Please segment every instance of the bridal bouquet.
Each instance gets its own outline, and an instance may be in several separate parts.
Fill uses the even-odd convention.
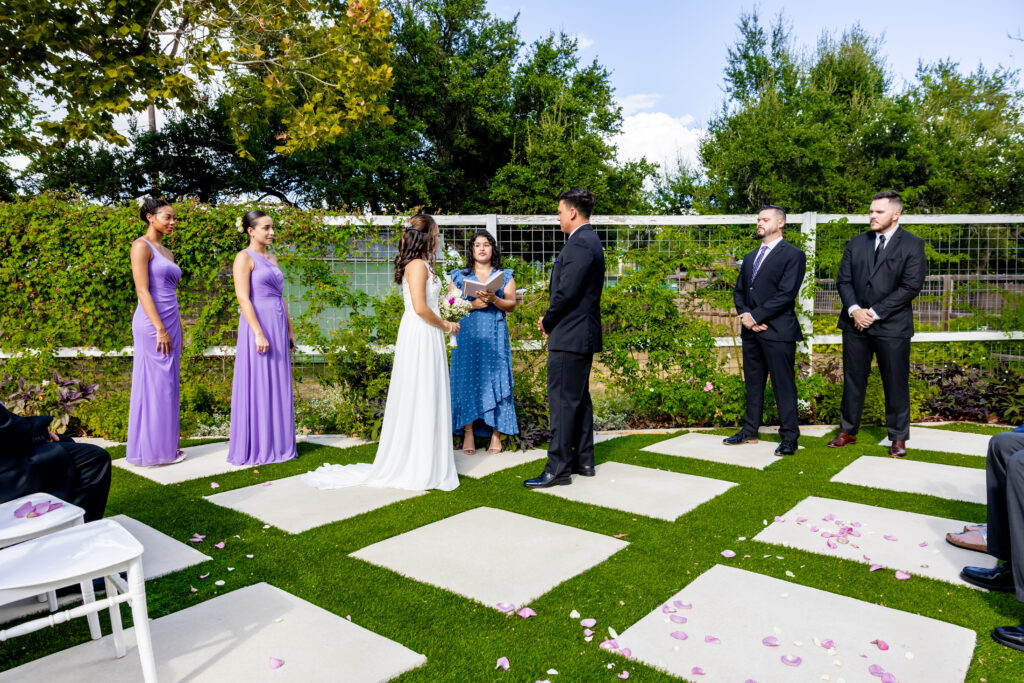
[[[458,290],[454,293],[442,292],[439,302],[439,310],[441,318],[448,322],[457,322],[470,313],[471,307],[471,302],[462,297],[462,290]],[[457,347],[456,335],[449,334],[450,341],[449,346],[453,347]]]

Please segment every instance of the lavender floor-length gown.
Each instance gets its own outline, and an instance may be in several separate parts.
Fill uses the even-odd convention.
[[[254,262],[250,277],[250,296],[257,318],[270,345],[269,352],[257,353],[254,333],[244,316],[240,316],[234,372],[228,462],[235,465],[259,465],[287,461],[297,456],[288,322],[283,300],[284,277],[280,269],[258,253],[247,249]]]
[[[156,350],[156,329],[139,303],[135,311],[132,322],[134,352],[127,441],[127,462],[139,466],[152,466],[170,463],[176,459],[180,441],[179,409],[180,405],[180,358],[182,342],[176,288],[181,276],[181,269],[146,240],[142,239],[152,249],[153,257],[148,261],[149,290],[159,315],[172,340],[171,353],[165,355]]]

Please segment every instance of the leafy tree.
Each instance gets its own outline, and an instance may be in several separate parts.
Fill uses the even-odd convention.
[[[30,153],[76,141],[99,140],[122,145],[128,141],[114,127],[115,115],[138,113],[151,106],[193,112],[201,110],[210,87],[222,82],[230,96],[229,125],[241,153],[253,127],[265,120],[265,112],[276,112],[282,125],[276,132],[279,152],[292,154],[338,138],[367,121],[389,122],[382,98],[391,82],[391,68],[386,64],[390,16],[372,0],[246,0],[143,0],[139,2],[84,0],[79,2],[10,0],[0,8],[0,112],[31,112],[36,100],[53,102],[57,108],[52,117],[34,116],[38,130],[26,129],[23,119],[0,117],[0,132],[15,152]]]

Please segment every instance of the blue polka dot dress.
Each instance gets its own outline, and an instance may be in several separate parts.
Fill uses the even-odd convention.
[[[475,436],[488,438],[495,429],[504,434],[515,434],[519,433],[512,395],[513,386],[511,344],[505,314],[492,304],[486,308],[472,311],[460,321],[461,329],[457,337],[458,346],[452,350],[450,380],[452,408],[452,425],[454,433],[461,434],[467,424],[473,423]],[[460,291],[465,280],[478,281],[474,273],[467,276],[462,269],[450,272],[450,279]],[[495,294],[500,298],[505,298],[504,288],[512,277],[512,270],[504,269],[502,288]]]

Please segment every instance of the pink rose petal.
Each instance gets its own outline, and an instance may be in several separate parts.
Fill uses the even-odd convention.
[[[618,645],[616,641],[611,639],[603,641],[599,645],[599,649],[611,650],[618,649]]]
[[[713,644],[717,644],[721,642],[721,640],[714,636],[707,635],[704,639],[705,643]]]
[[[675,631],[671,633],[670,632],[670,636],[678,640],[685,640],[689,638],[686,633],[679,631]]]
[[[499,610],[505,613],[512,613],[515,609],[515,605],[510,603],[500,602],[494,606]]]
[[[805,517],[797,517],[796,520],[797,523],[800,524],[805,522],[809,520]]]
[[[789,655],[785,655],[780,658],[782,663],[788,666],[795,667],[799,666],[802,662],[801,657]]]
[[[864,556],[863,554],[863,559],[868,562],[872,561],[871,560],[871,558],[865,554]]]
[[[667,605],[663,605],[662,610],[663,613],[666,614],[674,613],[676,610],[672,609],[669,605],[665,604]]]
[[[700,667],[692,667],[690,673],[693,675],[705,675],[705,671]]]
[[[678,600],[672,602],[674,606],[680,609],[685,609],[687,610],[692,609],[692,603],[685,603]]]
[[[897,679],[893,674],[888,672],[884,672],[881,677],[881,683],[897,683]]]
[[[871,644],[876,644],[879,650],[885,651],[889,649],[889,645],[885,641],[880,639],[872,640]]]
[[[762,644],[766,646],[772,647],[776,647],[780,645],[778,638],[774,636],[769,636],[762,639]]]
[[[828,649],[832,649],[836,643],[831,639],[827,639],[822,641],[821,642],[821,647]]]
[[[215,482],[211,482],[210,487],[213,489],[219,488],[220,487],[219,483]]]
[[[687,623],[687,618],[682,616],[673,614],[669,618],[672,622],[682,624]]]
[[[497,659],[496,665],[495,669],[500,668],[506,671],[510,669],[510,664],[508,658],[503,656]]]
[[[33,507],[34,507],[31,501],[27,501],[16,509],[13,513],[15,518],[25,518],[28,513],[32,511]]]
[[[267,487],[267,486],[271,486],[273,482],[266,482],[262,484],[262,486]]]
[[[813,533],[817,533],[819,531],[819,527],[815,526],[811,526],[809,529],[809,531]]]
[[[284,661],[278,658],[274,657],[269,657],[269,667],[272,669],[279,669],[284,663]]]
[[[53,511],[62,507],[64,503],[60,502],[52,502],[49,506],[48,512]]]
[[[899,580],[907,580],[911,578],[911,575],[902,571],[895,571],[895,578]]]
[[[727,558],[731,558],[735,557],[736,553],[729,549],[727,549],[720,552],[722,556]]]
[[[822,518],[822,521],[831,521],[835,520],[835,518],[834,514],[829,513],[831,514],[829,514]]]
[[[519,616],[525,619],[533,616],[537,616],[537,613],[532,609],[528,607],[524,607],[517,612]]]
[[[223,549],[225,547],[225,543],[224,542],[220,542],[213,545],[217,548],[219,549]]]
[[[630,648],[624,648],[619,650],[619,653],[626,658],[630,658],[632,653]]]
[[[44,502],[36,505],[33,508],[31,515],[37,517],[47,513],[50,509],[50,504],[49,500]]]
[[[830,539],[829,538],[826,542],[827,546],[832,549],[836,549],[838,548],[838,544],[834,541]]]
[[[774,521],[780,523],[784,523],[785,521],[784,517],[776,516],[774,517]]]
[[[208,572],[207,574],[201,575],[200,574],[199,579],[203,579],[207,578],[210,574]]]
[[[617,676],[618,678],[623,680],[628,679],[630,675],[628,671],[624,670],[619,674]]]
[[[869,569],[869,571],[874,572],[883,568],[883,566],[879,564],[872,564]]]
[[[581,620],[580,624],[587,628],[591,628],[596,625],[596,619],[592,618],[586,618]]]
[[[885,535],[882,537],[886,540],[891,541],[898,541],[898,538],[890,535]]]
[[[871,664],[868,669],[870,675],[877,677],[881,677],[885,672],[884,668],[875,664]]]
[[[594,635],[594,631],[588,628],[584,630],[584,635],[586,636],[590,636]]]
[[[927,547],[929,544],[927,542],[923,541],[924,542],[918,543],[919,547]]]

